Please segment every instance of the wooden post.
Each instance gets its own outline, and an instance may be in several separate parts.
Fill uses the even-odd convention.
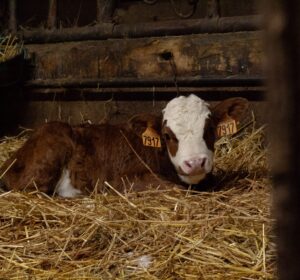
[[[116,7],[117,1],[115,0],[97,0],[97,22],[111,22],[112,20],[112,16]]]
[[[17,25],[16,12],[16,0],[9,0],[9,30],[10,28],[11,32],[16,33],[17,29]]]
[[[49,0],[49,5],[48,16],[47,27],[50,29],[54,29],[56,28],[57,18],[57,0]]]
[[[267,10],[267,46],[266,53],[268,56],[268,67],[270,87],[269,92],[269,111],[271,128],[270,133],[271,149],[270,153],[272,168],[272,172],[274,183],[274,212],[277,222],[275,229],[278,240],[278,263],[279,279],[290,280],[299,279],[300,271],[300,153],[300,28],[300,2],[296,0],[287,1],[285,0],[269,0]]]

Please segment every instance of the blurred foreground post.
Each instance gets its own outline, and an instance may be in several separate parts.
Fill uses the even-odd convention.
[[[268,0],[267,11],[267,49],[266,53],[268,62],[267,66],[269,82],[269,89],[268,100],[269,104],[270,136],[271,144],[270,159],[275,190],[274,193],[274,212],[277,220],[276,229],[276,233],[278,237],[278,266],[280,279],[289,280],[300,279],[300,15],[300,1],[294,0],[289,1],[283,0]]]

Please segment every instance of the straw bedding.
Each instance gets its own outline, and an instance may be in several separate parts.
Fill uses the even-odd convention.
[[[3,36],[0,35],[0,63],[4,62],[20,54],[23,50],[23,43],[20,43],[17,37],[10,34],[11,35]]]
[[[274,279],[276,256],[273,232],[273,221],[270,213],[271,197],[271,186],[268,176],[268,169],[264,144],[264,128],[252,129],[243,132],[232,138],[221,138],[216,145],[216,165],[214,171],[219,181],[218,189],[209,192],[177,191],[151,191],[140,193],[129,193],[124,196],[109,192],[102,194],[94,194],[90,197],[71,199],[49,197],[41,193],[29,193],[4,192],[0,194],[0,279],[233,279]],[[0,144],[0,165],[9,154],[23,143],[27,136],[22,135],[16,138],[4,138]]]

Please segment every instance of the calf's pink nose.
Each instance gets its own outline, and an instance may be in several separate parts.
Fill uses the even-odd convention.
[[[190,174],[204,171],[205,169],[205,165],[207,161],[207,158],[205,157],[198,157],[200,158],[195,158],[188,160],[184,161],[184,168],[187,174]]]

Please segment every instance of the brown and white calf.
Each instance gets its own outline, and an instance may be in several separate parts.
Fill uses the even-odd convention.
[[[238,120],[247,107],[247,100],[240,98],[227,99],[211,109],[206,102],[193,94],[187,97],[181,96],[170,101],[164,109],[161,116],[145,115],[138,115],[133,117],[127,122],[120,125],[111,125],[107,124],[72,126],[66,123],[58,122],[47,123],[38,128],[27,141],[0,169],[0,175],[7,189],[26,190],[38,189],[47,193],[55,192],[62,197],[73,197],[79,194],[87,194],[93,191],[95,187],[101,190],[104,181],[108,182],[120,191],[124,191],[124,185],[120,179],[125,177],[134,182],[133,190],[141,190],[151,182],[144,183],[150,178],[154,179],[153,173],[164,180],[176,183],[197,184],[205,178],[212,170],[216,127],[219,122],[228,117]],[[149,128],[158,134],[157,138],[162,138],[160,147],[143,146],[142,135]]]

